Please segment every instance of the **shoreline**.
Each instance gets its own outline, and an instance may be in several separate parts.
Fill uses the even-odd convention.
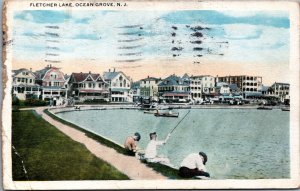
[[[80,131],[86,134],[86,136],[112,149],[121,154],[126,156],[127,151],[125,150],[124,146],[104,136],[94,132],[88,129],[83,128],[65,119],[61,118],[54,113],[50,111],[46,108],[44,108],[43,113],[47,115],[54,120],[55,120],[63,124]],[[173,167],[168,166],[158,163],[147,163],[144,161],[136,159],[138,161],[139,161],[144,164],[149,168],[162,175],[169,178],[170,179],[183,179],[178,174],[178,169]],[[72,112],[70,111],[61,111],[64,112]],[[60,113],[62,112],[58,112],[56,113]]]
[[[96,105],[98,104],[90,105],[79,105],[75,105],[81,109],[76,109],[75,106],[71,106],[64,107],[64,106],[49,107],[45,107],[54,114],[55,114],[59,113],[77,111],[98,110],[113,110],[117,109],[132,110],[139,110],[143,111],[148,110],[156,110],[154,109],[148,109],[146,108],[142,109],[139,107],[135,106],[131,104],[121,104],[123,105],[117,104],[110,104]],[[240,110],[247,109],[256,109],[262,106],[256,105],[205,105],[187,105],[171,104],[167,104],[163,105],[158,105],[164,107],[164,108],[158,110],[165,110],[169,108],[172,109],[225,109],[223,110],[230,109],[236,109]],[[286,106],[266,106],[273,109],[277,109],[279,110],[283,108],[286,108]]]

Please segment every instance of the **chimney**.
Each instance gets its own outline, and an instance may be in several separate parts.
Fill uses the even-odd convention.
[[[50,66],[49,64],[50,68],[52,67],[51,63]]]
[[[148,77],[149,79],[149,74]]]
[[[111,71],[109,68],[109,73]]]
[[[30,72],[32,72],[32,68],[30,68]]]
[[[114,68],[113,72],[115,72],[115,68]]]
[[[89,71],[89,74],[91,74],[91,71]]]

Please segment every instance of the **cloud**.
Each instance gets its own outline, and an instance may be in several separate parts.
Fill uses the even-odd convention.
[[[278,11],[278,13],[274,15],[274,11],[254,11],[250,12],[238,11],[229,11],[233,13],[219,11],[205,10],[197,11],[199,10],[192,10],[188,11],[175,11],[162,16],[162,18],[171,23],[190,24],[196,23],[203,24],[221,25],[224,24],[244,24],[261,25],[277,27],[284,28],[289,28],[289,17],[287,16],[282,17],[278,17],[278,15],[286,15],[289,13],[282,11]]]
[[[250,40],[251,39],[255,39],[259,38],[262,34],[263,32],[261,28],[256,25],[242,24],[229,24],[223,26],[225,33],[224,37],[228,39],[246,39]]]
[[[103,59],[101,58],[115,59],[119,54],[128,53],[132,50],[122,50],[117,47],[128,45],[129,46],[138,46],[137,52],[142,52],[142,55],[148,58],[164,57],[168,58],[172,57],[173,52],[171,47],[183,47],[180,57],[193,58],[195,51],[192,50],[197,46],[189,42],[194,39],[190,35],[193,31],[186,27],[187,23],[192,26],[199,25],[209,27],[212,29],[202,31],[206,41],[200,45],[204,50],[210,49],[225,54],[221,59],[234,60],[252,60],[270,62],[274,60],[288,60],[289,34],[289,29],[278,24],[276,19],[270,23],[271,16],[267,16],[265,22],[262,16],[258,17],[256,12],[252,15],[244,15],[243,18],[224,17],[224,14],[214,11],[180,11],[176,12],[150,11],[146,12],[140,11],[76,11],[68,13],[61,11],[51,12],[52,16],[57,14],[61,19],[55,18],[58,22],[51,24],[47,23],[50,18],[43,13],[38,14],[34,11],[19,12],[15,15],[14,36],[16,39],[16,56],[26,52],[26,55],[34,55],[37,48],[41,54],[46,46],[45,42],[52,38],[45,33],[59,33],[57,40],[61,53],[65,57],[76,58],[89,57]],[[142,40],[129,43],[122,43],[118,40],[126,40],[136,38],[142,38]],[[58,26],[58,29],[46,28],[47,24]],[[216,41],[222,42],[228,41],[224,49],[222,44],[215,44]],[[127,28],[123,26],[133,26],[140,25],[140,27]],[[126,33],[133,33],[139,31],[133,35],[119,35]],[[249,21],[250,17],[252,19],[259,18],[258,21]],[[39,14],[44,16],[44,18],[35,18]],[[175,31],[177,36],[172,37],[171,33]],[[177,27],[176,32],[172,27],[173,25]],[[69,22],[60,22],[65,19]],[[208,23],[203,24],[204,20]],[[26,47],[32,47],[27,50]]]
[[[287,11],[237,11],[232,10],[228,11],[218,11],[227,16],[234,17],[252,17],[258,15],[260,15],[266,17],[276,17],[289,18],[289,15]]]
[[[18,19],[33,22],[37,23],[41,23],[45,24],[49,23],[53,24],[62,23],[71,18],[71,16],[65,11],[57,11],[41,10],[29,11],[25,10],[27,11],[21,11],[16,13],[14,17],[16,19]]]

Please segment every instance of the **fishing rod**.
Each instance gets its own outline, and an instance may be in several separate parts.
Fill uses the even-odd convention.
[[[184,118],[185,120],[185,117],[190,113],[190,109],[186,114],[177,124],[172,130],[169,134],[171,134],[178,126],[183,120]]]

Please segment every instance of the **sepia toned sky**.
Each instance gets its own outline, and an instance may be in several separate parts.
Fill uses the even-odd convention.
[[[14,24],[13,69],[26,68],[40,69],[49,64],[61,68],[64,73],[79,72],[88,72],[101,73],[111,68],[123,71],[135,81],[148,76],[165,77],[174,73],[180,75],[187,73],[191,75],[202,75],[206,74],[215,75],[257,75],[262,76],[264,85],[270,85],[274,82],[289,82],[289,53],[290,23],[288,13],[279,11],[253,11],[249,12],[200,10],[178,11],[43,11],[22,11],[14,13]]]

